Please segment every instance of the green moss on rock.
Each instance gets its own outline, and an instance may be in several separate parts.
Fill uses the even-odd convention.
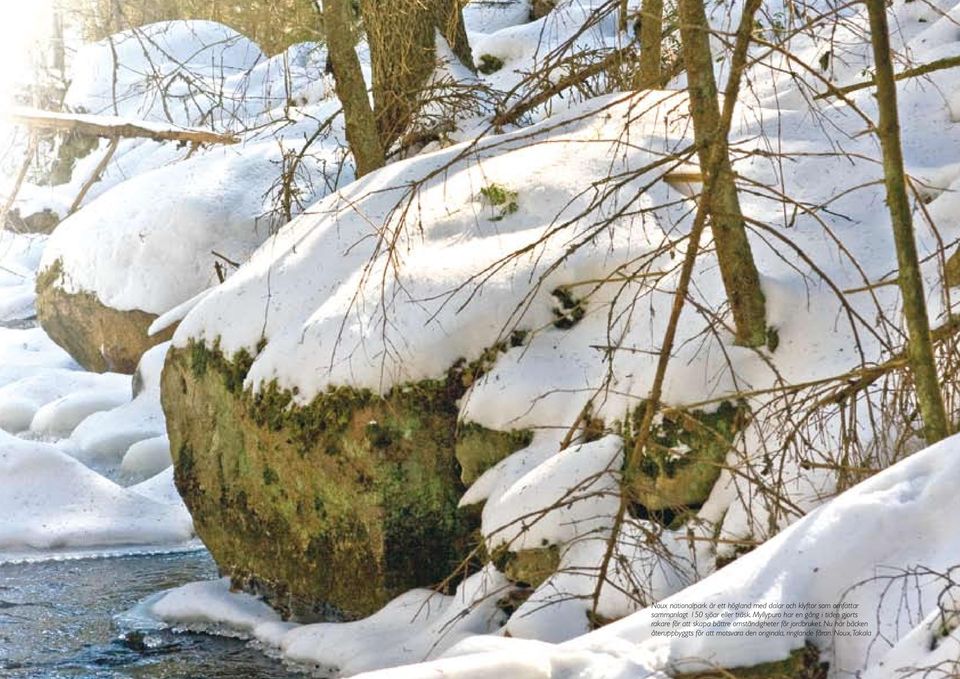
[[[787,657],[782,660],[759,664],[752,666],[721,669],[690,673],[677,673],[673,674],[674,679],[824,679],[828,676],[829,664],[821,661],[819,649],[808,641],[804,647],[791,652]]]
[[[715,411],[672,409],[662,411],[660,420],[655,426],[635,469],[625,470],[624,478],[634,501],[648,511],[674,510],[685,507],[698,507],[706,500],[720,474],[724,460],[736,436],[746,425],[750,413],[746,404],[723,401]],[[642,420],[645,404],[641,403],[633,412],[621,429],[627,451],[635,445],[636,432]]]
[[[495,566],[511,581],[521,586],[535,589],[539,586],[558,570],[560,562],[560,553],[557,545],[549,545],[541,548],[522,550],[518,552],[500,551],[493,556]]]
[[[514,452],[530,445],[533,437],[531,430],[515,430],[504,432],[492,430],[475,423],[466,423],[461,425],[455,448],[456,457],[461,467],[461,480],[468,486],[487,470]]]
[[[36,282],[38,320],[48,335],[86,369],[98,372],[112,371],[130,374],[134,372],[141,356],[150,348],[171,338],[175,329],[175,324],[152,337],[146,331],[157,316],[140,310],[121,311],[104,305],[95,295],[86,292],[70,293],[63,289],[63,270],[62,261],[58,260],[39,275]]]
[[[487,54],[482,54],[479,58],[477,69],[480,73],[487,75],[494,73],[502,69],[504,65],[503,60],[493,55]]]
[[[476,540],[478,512],[456,507],[464,489],[455,455],[458,403],[469,383],[485,368],[480,362],[459,362],[442,378],[398,386],[382,396],[365,389],[333,386],[305,405],[296,404],[293,393],[270,383],[255,393],[242,387],[253,358],[246,351],[227,359],[218,347],[194,343],[169,351],[162,378],[162,396],[174,458],[176,483],[194,517],[197,531],[221,567],[240,586],[264,596],[284,614],[306,620],[338,615],[348,619],[372,613],[397,594],[413,587],[435,584],[451,574]]]

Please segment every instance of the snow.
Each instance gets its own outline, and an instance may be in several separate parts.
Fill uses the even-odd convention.
[[[65,369],[78,367],[74,360],[39,328],[20,329],[0,327],[0,387],[29,376],[41,369]]]
[[[175,485],[173,465],[168,464],[166,468],[143,481],[128,487],[130,491],[164,504],[182,507],[186,513],[186,508]]]
[[[594,118],[582,116],[480,143],[473,160],[455,162],[462,150],[459,146],[392,165],[390,173],[372,174],[323,200],[264,245],[244,268],[194,306],[182,322],[174,343],[182,346],[188,337],[219,339],[225,353],[254,348],[262,334],[269,339],[266,349],[257,356],[247,382],[254,386],[277,377],[281,387],[298,388],[307,400],[332,382],[384,390],[394,383],[434,376],[462,356],[472,358],[496,340],[505,319],[490,309],[510,309],[521,301],[529,288],[523,283],[541,272],[537,264],[559,255],[569,242],[588,237],[590,224],[575,222],[571,233],[547,243],[543,250],[495,272],[484,287],[482,305],[469,314],[456,312],[466,293],[447,301],[442,317],[430,319],[439,303],[423,304],[419,301],[444,296],[466,276],[492,265],[506,252],[542,235],[583,176],[607,168],[609,146],[600,141],[594,156],[589,142],[607,132]],[[599,257],[575,256],[545,282],[523,323],[528,327],[549,326],[555,301],[548,292],[561,284],[597,274],[643,254],[662,236],[652,224],[649,232],[605,231],[600,236],[610,251]],[[382,255],[369,271],[365,265],[377,246],[375,226],[383,223],[406,251],[401,274],[407,291],[401,294]],[[404,201],[407,183],[454,162],[450,170],[429,180],[419,193],[421,233],[397,221],[396,207]],[[519,210],[496,222],[480,191],[495,182],[519,193]],[[374,330],[384,319],[379,316],[376,292],[385,273],[389,282],[391,338],[382,338]],[[556,176],[551,167],[573,153],[581,154],[583,175]],[[321,270],[313,265],[320,253],[342,253]],[[252,301],[262,308],[263,313],[238,315],[240,305],[249,310]],[[587,200],[573,201],[565,213],[572,218]],[[399,340],[391,354],[384,353],[383,341]],[[617,104],[607,100],[593,104],[587,111]],[[340,317],[348,311],[350,322],[341,330]],[[362,212],[351,206],[357,198],[365,201]],[[265,305],[269,273],[272,301]],[[283,262],[282,271],[274,271],[277,262]],[[544,144],[527,145],[531,138]]]
[[[192,519],[183,507],[147,498],[119,486],[48,444],[24,441],[0,432],[0,562],[32,554],[39,550],[99,549],[148,544],[180,544],[193,537]]]
[[[128,448],[121,461],[121,472],[127,479],[135,479],[146,480],[172,467],[172,461],[170,449],[170,443],[166,435],[162,435],[151,438],[139,440]]]
[[[153,24],[121,33],[83,47],[74,58],[71,65],[71,83],[64,103],[73,110],[80,108],[95,114],[111,113],[143,120],[164,121],[183,126],[197,125],[204,117],[216,120],[231,116],[231,109],[221,110],[215,99],[216,93],[223,91],[225,81],[247,73],[266,58],[255,44],[226,26],[209,21],[172,21]],[[226,107],[231,106],[231,100],[226,98]],[[167,96],[159,96],[166,90]]]
[[[305,669],[346,676],[376,668],[414,662],[440,652],[465,639],[495,630],[502,622],[503,615],[496,607],[497,596],[509,588],[505,578],[489,566],[463,581],[454,595],[446,596],[423,588],[406,592],[366,619],[344,623],[319,623],[303,625],[282,622],[274,610],[249,594],[232,592],[227,579],[192,583],[149,597],[128,614],[140,619],[153,620],[179,628],[217,632],[254,639],[281,654],[285,661]]]
[[[772,539],[720,571],[662,601],[660,606],[695,604],[731,612],[735,605],[814,604],[843,602],[867,624],[869,635],[828,635],[828,642],[820,638],[821,658],[830,662],[832,671],[872,677],[898,676],[890,672],[903,666],[930,666],[956,652],[955,627],[945,639],[938,635],[938,601],[954,593],[946,575],[954,565],[958,539],[951,523],[940,519],[960,510],[960,500],[954,490],[960,478],[960,436],[954,436],[898,463],[815,510]],[[278,635],[276,613],[249,595],[229,592],[227,580],[211,583],[196,583],[167,592],[149,603],[147,614],[172,625],[213,627],[257,639],[281,650],[286,661],[336,671],[345,676],[376,667],[390,668],[369,677],[480,677],[506,672],[517,679],[591,677],[625,678],[663,677],[675,667],[687,672],[748,666],[783,659],[819,627],[810,622],[800,636],[738,637],[657,636],[652,607],[560,645],[496,635],[475,637],[453,632],[434,647],[416,641],[418,633],[431,636],[455,605],[444,597],[417,589],[401,596],[371,618],[348,624],[289,625]],[[489,569],[466,580],[456,597],[474,588],[480,579],[493,579],[472,594],[490,603],[498,590],[495,572]],[[544,609],[554,625],[566,624],[558,603]],[[395,663],[418,656],[440,659],[401,669]],[[747,629],[748,612],[734,615],[731,629]],[[517,610],[507,627],[512,633],[515,619],[525,617]],[[484,620],[476,607],[466,619]]]
[[[837,497],[837,477],[819,468],[834,461],[842,431],[834,418],[780,460],[776,505],[756,489],[767,450],[783,445],[792,421],[767,412],[776,385],[825,379],[885,358],[903,343],[897,290],[891,285],[849,292],[891,277],[896,270],[875,139],[863,133],[877,108],[869,89],[850,95],[854,105],[808,98],[825,87],[770,53],[747,71],[751,97],[736,111],[731,146],[745,214],[760,225],[751,238],[778,347],[774,352],[735,347],[728,332],[709,329],[730,319],[710,242],[699,259],[664,386],[664,403],[710,408],[745,391],[758,418],[738,437],[709,498],[679,531],[627,515],[613,550],[607,584],[595,586],[621,500],[617,493],[624,441],[616,435],[560,446],[570,426],[587,410],[614,430],[649,394],[691,219],[691,190],[662,180],[664,171],[691,169],[692,137],[681,92],[554,97],[519,122],[533,125],[473,139],[487,119],[458,119],[452,147],[431,149],[352,183],[339,119],[303,160],[302,215],[277,231],[270,196],[278,168],[335,109],[319,48],[304,44],[268,61],[253,44],[218,24],[173,22],[113,38],[123,57],[115,101],[111,45],[104,41],[80,53],[68,101],[92,112],[238,133],[242,143],[191,154],[147,142],[125,143],[84,206],[48,239],[15,237],[0,273],[0,323],[30,318],[34,273],[61,261],[68,292],[89,292],[110,306],[159,314],[155,331],[179,320],[174,346],[196,341],[255,356],[246,386],[255,391],[274,380],[304,404],[333,384],[378,389],[441,375],[460,358],[473,359],[517,329],[528,331],[523,344],[506,349],[460,402],[460,421],[500,429],[532,429],[533,443],[490,469],[466,491],[462,505],[484,502],[481,531],[489,549],[557,547],[561,566],[505,619],[496,601],[513,586],[490,565],[466,579],[452,597],[414,589],[361,622],[288,624],[255,597],[230,591],[226,580],[188,585],[143,602],[144,613],[172,626],[240,634],[309,669],[345,675],[385,668],[379,676],[648,677],[781,660],[805,638],[658,637],[652,604],[850,602],[870,619],[872,636],[815,639],[834,676],[895,677],[898,669],[956,659],[957,621],[936,610],[959,547],[949,519],[957,507],[960,437],[929,447]],[[166,345],[147,353],[132,385],[85,375],[39,331],[0,328],[0,425],[47,443],[0,436],[0,516],[0,549],[14,552],[184,541],[191,536],[188,516],[176,494],[157,387]],[[935,230],[916,218],[931,316],[938,323],[952,310],[939,282],[937,249],[960,238],[957,189],[960,184],[960,74],[949,69],[899,84],[907,171],[920,179]],[[614,12],[580,31],[602,2],[567,0],[542,20],[523,24],[529,3],[471,4],[465,13],[475,56],[496,55],[505,67],[481,79],[500,110],[534,91],[525,74],[577,51],[608,51],[622,42]],[[895,4],[894,43],[917,63],[956,54],[956,6],[948,1]],[[799,32],[789,46],[803,63],[817,64],[825,49],[840,45],[825,74],[838,85],[860,81],[871,64],[862,8],[851,7],[827,42],[817,31]],[[897,424],[865,443],[878,467],[890,463]],[[22,206],[69,205],[68,192],[26,187]],[[561,288],[580,300],[585,314],[567,329],[554,322],[564,315]],[[735,556],[733,544],[765,543],[717,572],[718,558]],[[214,264],[246,261],[219,286]],[[516,209],[490,204],[493,187],[515,197]],[[722,7],[712,19],[728,29],[740,9]],[[176,95],[164,111],[152,73]],[[80,161],[70,192],[104,151]],[[593,594],[598,615],[618,621],[590,632]],[[849,418],[858,435],[871,438],[863,412]],[[910,583],[909,599],[885,591],[889,583]],[[437,75],[466,83],[463,71],[447,65]],[[778,237],[785,234],[810,260],[803,260]],[[785,212],[782,192],[798,207]]]
[[[556,453],[517,480],[502,493],[488,499],[483,508],[482,531],[490,551],[504,545],[515,551],[534,549],[550,545],[569,543],[608,527],[608,517],[614,513],[619,505],[619,472],[623,464],[621,439],[616,436],[608,436],[595,442],[578,445]]]
[[[111,476],[116,475],[131,447],[138,443],[166,435],[166,427],[160,400],[160,372],[157,368],[165,355],[168,345],[162,344],[146,353],[136,371],[139,377],[137,393],[132,399],[113,409],[96,413],[83,420],[70,435],[68,451],[83,463]],[[161,471],[155,468],[162,458],[155,442],[134,453],[126,471],[134,475],[144,470]]]
[[[0,235],[0,325],[9,324],[27,320],[33,316],[33,306],[35,298],[35,273],[46,237],[18,234],[2,231]]]
[[[69,405],[78,403],[81,409],[88,405],[83,402],[84,397],[98,397],[101,389],[114,394],[119,390],[129,392],[129,377],[111,373],[102,375],[66,369],[44,371],[15,381],[0,388],[0,428],[12,433],[16,433],[28,429],[40,408],[68,395],[74,395],[73,400],[59,412],[66,418],[73,418],[74,412]],[[70,424],[66,422],[52,424],[61,427]],[[48,422],[49,409],[42,418]]]
[[[508,27],[528,23],[532,7],[529,0],[503,0],[485,1],[481,0],[467,3],[463,10],[463,18],[468,33],[478,33],[489,34]],[[471,45],[475,43],[477,38],[475,35],[471,35]]]
[[[129,400],[129,380],[116,380],[116,386],[77,390],[46,403],[35,411],[29,426],[30,431],[42,437],[67,437],[86,418],[95,413],[119,407]],[[11,389],[18,391],[22,382],[11,385]]]
[[[618,12],[612,4],[603,0],[560,0],[553,11],[535,21],[528,21],[529,9],[524,13],[525,2],[506,3],[485,8],[479,2],[473,11],[467,10],[464,17],[470,36],[474,59],[480,65],[485,55],[502,61],[502,67],[483,78],[484,83],[499,93],[502,99],[501,108],[505,110],[512,104],[538,93],[544,78],[552,82],[572,73],[571,61],[582,61],[585,55],[591,55],[588,59],[598,59],[613,49],[624,46],[624,37],[617,34]],[[558,96],[552,97],[529,113],[529,120],[535,122],[562,111],[583,100],[573,88]],[[639,2],[630,2],[633,11],[639,8]]]

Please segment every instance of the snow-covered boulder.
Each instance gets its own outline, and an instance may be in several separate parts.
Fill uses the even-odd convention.
[[[286,218],[284,209],[277,210],[284,162],[303,147],[303,139],[315,131],[317,122],[307,117],[297,123],[269,129],[236,146],[212,148],[189,159],[145,172],[117,185],[62,222],[48,242],[40,267],[37,306],[39,320],[48,334],[88,370],[132,372],[144,350],[171,338],[172,327],[150,336],[147,329],[158,316],[215,284],[248,256]],[[291,190],[305,203],[326,190],[323,167],[343,160],[340,150],[318,143],[298,164]]]
[[[520,317],[518,330],[533,329],[547,346],[584,341],[576,333],[582,312],[560,288],[575,280],[592,279],[646,252],[663,234],[655,220],[626,217],[609,230],[575,217],[591,200],[580,191],[586,177],[603,176],[611,167],[607,144],[584,143],[604,136],[605,117],[580,114],[533,131],[491,138],[463,160],[461,146],[395,164],[324,199],[273,237],[233,277],[203,298],[182,321],[164,369],[162,393],[179,488],[196,519],[197,531],[220,564],[240,583],[356,613],[371,612],[389,593],[438,580],[463,552],[458,544],[464,513],[455,508],[464,488],[455,454],[459,451],[467,482],[529,441],[525,426],[457,420],[475,385],[494,366],[526,350],[527,333],[503,330],[529,290],[529,280],[544,276],[540,290]],[[556,212],[568,205],[569,230],[499,268],[496,262],[550,233]],[[469,292],[444,295],[487,267],[494,268],[473,307],[458,311]],[[397,221],[410,184],[426,177],[408,223]],[[546,266],[581,238],[587,245],[551,273]],[[582,172],[556,173],[556,164],[576,153]],[[392,239],[404,262],[393,272],[384,244]],[[585,366],[573,362],[567,376],[582,383]],[[626,161],[634,168],[653,156],[638,150]],[[670,187],[657,183],[646,195],[666,198]],[[669,102],[651,114],[651,125],[660,124]],[[636,197],[639,184],[627,183],[620,195]],[[566,408],[574,414],[584,406],[577,395]],[[500,405],[521,417],[514,401]],[[630,106],[610,99],[595,106]]]

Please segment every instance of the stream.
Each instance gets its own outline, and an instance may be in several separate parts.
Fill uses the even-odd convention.
[[[139,632],[119,617],[140,600],[156,592],[192,581],[218,577],[216,567],[206,550],[175,553],[0,564],[0,677],[22,679],[74,677],[109,678],[129,677],[215,679],[300,677],[241,640],[208,635],[165,631]]]

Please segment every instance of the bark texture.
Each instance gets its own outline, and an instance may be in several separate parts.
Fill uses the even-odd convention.
[[[915,389],[927,443],[931,444],[947,436],[950,430],[937,375],[920,267],[917,254],[902,154],[895,79],[892,63],[885,0],[867,0],[875,67],[875,78],[879,115],[877,131],[882,150],[885,185],[899,267],[899,285],[903,300],[904,312],[909,338],[907,352],[915,383]]]
[[[424,101],[425,87],[436,66],[435,34],[439,29],[457,57],[468,67],[473,67],[459,0],[359,0],[371,54],[373,81],[374,111],[382,147],[387,150],[408,131]]]
[[[367,89],[355,49],[355,42],[353,12],[350,0],[323,0],[323,17],[329,57],[334,76],[336,92],[343,107],[347,141],[355,160],[357,177],[362,176],[383,166],[385,161],[385,156]]]
[[[717,133],[720,128],[720,113],[709,38],[709,27],[702,0],[679,0],[678,6],[683,58],[687,73],[691,113],[701,166],[704,170],[706,185],[714,184],[710,208],[711,222],[720,270],[734,319],[736,343],[744,346],[757,347],[766,343],[765,302],[745,228],[730,162],[726,136]],[[708,171],[715,166],[716,172]]]
[[[663,0],[643,0],[639,21],[639,34],[641,49],[639,63],[639,89],[658,88],[662,86],[661,62],[662,52]]]

